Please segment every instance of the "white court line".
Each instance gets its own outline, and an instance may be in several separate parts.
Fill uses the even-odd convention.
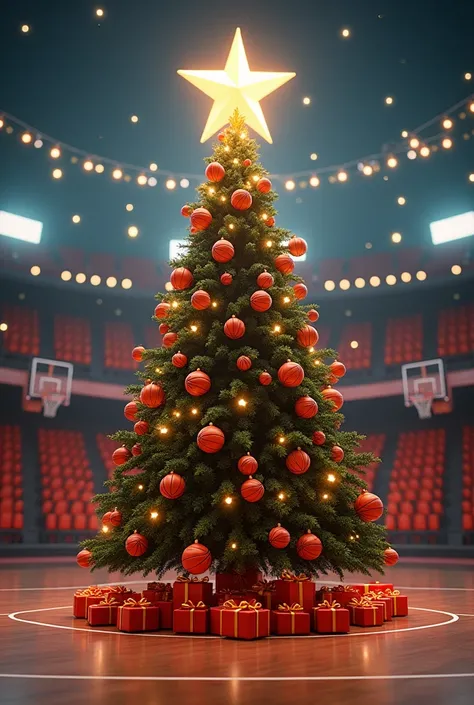
[[[458,616],[461,617],[474,617],[474,614],[464,614],[458,613]]]
[[[70,605],[67,606],[36,609],[13,612],[7,616],[14,621],[34,625],[59,629],[85,632],[89,634],[94,633],[105,634],[117,636],[128,636],[156,638],[215,639],[219,639],[222,637],[210,635],[194,635],[158,634],[146,632],[136,633],[115,632],[93,628],[89,629],[78,627],[45,623],[19,618],[17,615],[29,614],[46,611],[52,611],[62,609],[71,609]],[[423,625],[401,629],[393,629],[364,632],[356,632],[345,634],[319,634],[300,636],[296,637],[299,639],[317,639],[326,638],[367,636],[382,635],[393,633],[403,633],[412,631],[416,631],[448,625],[459,620],[459,616],[455,614],[444,611],[425,608],[410,607],[411,610],[422,611],[445,615],[451,618],[446,621],[433,624]],[[290,634],[289,636],[281,636],[269,637],[279,640],[287,638],[296,638]]]
[[[74,680],[96,680],[127,681],[161,681],[210,682],[276,682],[321,681],[366,681],[406,680],[427,679],[470,678],[474,678],[474,673],[459,673],[412,674],[376,675],[319,676],[241,676],[119,676],[82,675],[34,674],[16,674],[0,673],[0,678]]]

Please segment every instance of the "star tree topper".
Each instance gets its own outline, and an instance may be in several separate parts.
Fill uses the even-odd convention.
[[[229,116],[236,108],[244,117],[246,124],[252,128],[262,137],[272,144],[272,139],[259,101],[290,80],[297,74],[293,72],[255,72],[250,70],[240,30],[237,28],[224,70],[177,70],[179,74],[214,100],[208,119],[201,138],[201,143],[207,141],[212,135],[229,122]]]

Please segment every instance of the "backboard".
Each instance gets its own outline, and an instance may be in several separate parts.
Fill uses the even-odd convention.
[[[31,366],[28,393],[28,398],[40,398],[43,403],[43,413],[45,417],[55,417],[58,409],[60,405],[69,406],[71,394],[73,373],[73,365],[68,362],[39,358],[33,358]]]
[[[440,358],[405,364],[401,367],[404,401],[406,407],[415,406],[419,414],[420,418],[431,418],[431,409],[433,400],[440,399],[444,401],[450,401],[447,393],[445,372],[443,362]]]

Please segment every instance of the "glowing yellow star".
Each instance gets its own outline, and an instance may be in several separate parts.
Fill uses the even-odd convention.
[[[272,139],[262,110],[259,101],[294,77],[296,73],[290,72],[256,72],[250,71],[240,29],[237,27],[229,55],[224,70],[179,70],[178,74],[190,82],[214,100],[208,119],[201,138],[201,142],[208,140],[212,135],[229,122],[229,117],[236,107],[245,118],[245,122],[267,141],[272,144]]]

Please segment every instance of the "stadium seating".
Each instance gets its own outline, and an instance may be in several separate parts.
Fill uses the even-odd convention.
[[[474,426],[466,426],[463,428],[462,441],[462,482],[463,486],[462,491],[462,525],[463,531],[470,532],[474,531]]]
[[[345,326],[342,331],[338,351],[340,360],[343,362],[348,370],[368,369],[371,365],[372,325],[369,321],[364,323],[352,323]],[[351,343],[357,343],[357,347],[352,347]]]
[[[0,445],[1,453],[0,476],[0,529],[12,529],[21,530],[23,526],[22,472],[21,453],[21,439],[19,426],[6,425],[0,427]]]
[[[387,323],[386,331],[384,359],[386,365],[398,365],[409,362],[423,359],[423,323],[421,314],[401,318],[389,319]]]
[[[94,507],[90,502],[94,492],[93,474],[86,453],[83,435],[80,431],[71,431],[38,429],[38,448],[41,479],[42,510],[45,528],[49,531],[72,531],[96,530],[98,525]]]
[[[440,530],[444,512],[443,499],[443,478],[445,467],[445,457],[446,433],[444,428],[406,432],[399,435],[393,468],[390,476],[386,523],[389,531],[431,531],[436,532]]]
[[[58,359],[84,365],[89,366],[91,362],[91,337],[90,322],[86,319],[61,315],[56,315],[54,321],[54,335],[55,357]]]
[[[465,355],[474,352],[474,304],[468,304],[454,308],[444,309],[439,312],[438,323],[438,354],[441,356],[448,356]]]
[[[357,451],[362,453],[369,452],[373,453],[377,457],[382,457],[386,438],[386,434],[373,434],[368,436],[362,441],[359,450]],[[367,484],[369,492],[373,490],[375,478],[380,465],[378,462],[374,462],[364,468],[365,474],[361,473],[361,476]]]
[[[119,443],[110,439],[104,434],[97,433],[96,438],[97,445],[102,461],[107,472],[107,477],[110,478],[115,468],[115,465],[112,460],[112,453],[119,447]]]
[[[2,320],[7,323],[8,328],[3,337],[4,347],[7,352],[15,355],[38,356],[40,351],[39,317],[36,310],[14,305],[4,305],[2,311]]]
[[[132,359],[131,354],[133,348],[135,344],[131,325],[123,322],[107,322],[105,325],[105,367],[120,370],[132,370],[136,369],[138,364]]]

